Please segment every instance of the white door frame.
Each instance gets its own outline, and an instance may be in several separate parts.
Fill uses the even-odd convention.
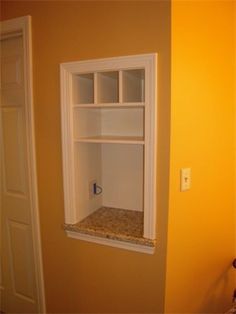
[[[0,22],[1,27],[0,32],[1,38],[7,38],[16,36],[22,34],[23,39],[24,59],[25,92],[26,133],[29,164],[29,188],[32,230],[34,254],[36,277],[36,281],[37,295],[39,303],[39,313],[46,313],[43,271],[41,246],[40,229],[38,199],[38,197],[36,163],[35,140],[34,125],[33,91],[32,55],[32,46],[31,23],[31,19],[30,15]]]

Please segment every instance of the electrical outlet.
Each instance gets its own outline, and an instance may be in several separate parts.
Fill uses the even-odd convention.
[[[91,180],[89,183],[89,199],[91,199],[95,197],[96,195],[96,184],[97,184],[96,180]]]

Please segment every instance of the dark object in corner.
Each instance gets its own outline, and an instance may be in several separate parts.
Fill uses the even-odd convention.
[[[235,269],[236,267],[236,258],[234,259],[232,264]]]

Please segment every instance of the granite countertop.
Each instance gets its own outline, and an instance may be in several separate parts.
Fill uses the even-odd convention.
[[[143,237],[143,212],[128,210],[106,207],[102,207],[93,213],[80,222],[76,224],[64,224],[64,229],[68,231],[72,231],[93,236],[105,238],[137,244],[151,247],[155,247],[155,241]]]

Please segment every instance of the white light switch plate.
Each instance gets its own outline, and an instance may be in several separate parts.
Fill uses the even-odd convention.
[[[190,189],[191,187],[191,168],[181,168],[180,175],[180,190],[182,191],[186,191]]]

